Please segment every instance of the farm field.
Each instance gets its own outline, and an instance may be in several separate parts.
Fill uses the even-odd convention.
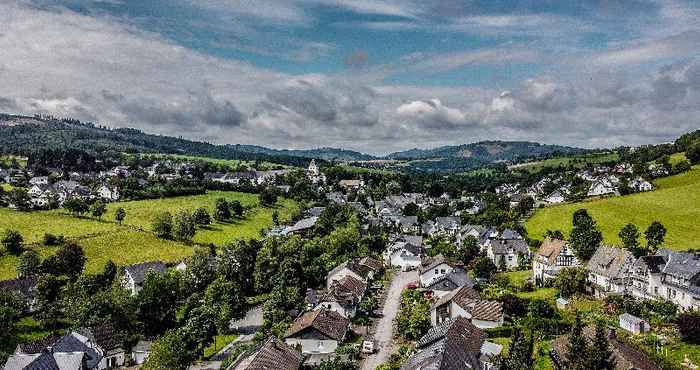
[[[241,166],[251,168],[256,166],[256,162],[230,159],[224,159],[176,154],[142,154],[142,157],[147,157],[161,159],[175,159],[186,160],[203,161],[215,164],[229,166],[235,168]],[[280,167],[289,167],[284,165],[267,162],[257,162],[257,168],[262,170]]]
[[[272,212],[277,209],[281,220],[286,220],[297,208],[296,202],[286,199],[280,199],[276,208],[258,208],[257,195],[233,192],[210,192],[204,195],[117,203],[108,205],[108,211],[101,221],[91,218],[77,218],[58,210],[23,213],[0,207],[0,233],[9,228],[17,230],[23,235],[25,242],[45,257],[51,255],[57,248],[40,246],[44,233],[63,235],[79,243],[83,248],[87,256],[86,272],[95,272],[100,271],[109,258],[118,265],[123,265],[158,259],[168,262],[177,261],[194,253],[194,248],[181,243],[157,238],[150,231],[150,224],[153,217],[157,212],[168,211],[174,214],[180,210],[192,211],[199,207],[204,207],[211,211],[217,198],[222,197],[228,200],[239,200],[243,205],[252,208],[243,218],[227,223],[214,222],[208,229],[198,229],[193,242],[197,244],[214,243],[218,246],[234,239],[248,239],[260,236],[260,230],[272,226]],[[3,254],[0,258],[0,279],[14,278],[17,257]],[[113,222],[113,212],[118,207],[125,208],[127,216],[122,226]]]
[[[696,222],[700,217],[700,167],[696,166],[686,173],[657,180],[655,184],[658,189],[647,193],[640,193],[622,197],[613,197],[568,204],[558,205],[537,210],[525,225],[530,237],[541,239],[547,230],[561,230],[566,234],[570,233],[573,212],[581,208],[586,208],[599,225],[606,243],[621,245],[618,235],[620,229],[627,223],[636,224],[642,233],[655,220],[660,221],[668,230],[665,242],[666,247],[677,250],[685,250],[691,248],[700,248],[700,228]]]
[[[533,173],[547,167],[552,167],[567,166],[571,164],[578,168],[590,163],[594,164],[615,161],[619,160],[619,155],[616,153],[595,153],[586,155],[560,157],[548,159],[540,161],[524,163],[510,166],[510,170],[524,170]]]

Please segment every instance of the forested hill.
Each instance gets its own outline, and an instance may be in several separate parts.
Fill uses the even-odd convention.
[[[444,159],[448,158],[459,159],[472,159],[485,162],[506,161],[516,161],[522,159],[531,159],[545,156],[558,155],[578,154],[585,153],[585,149],[576,148],[557,145],[546,145],[532,142],[516,141],[483,141],[480,142],[455,146],[445,146],[432,149],[415,149],[389,154],[387,158],[396,159]]]
[[[4,153],[27,155],[39,149],[77,149],[96,154],[114,152],[180,154],[225,159],[248,160],[257,160],[296,166],[308,166],[308,158],[282,154],[270,154],[239,150],[235,146],[211,144],[166,136],[147,134],[139,130],[127,128],[112,129],[69,119],[41,118],[0,114],[0,147]]]
[[[334,160],[341,161],[362,161],[378,159],[378,157],[350,150],[325,147],[324,148],[292,150],[285,149],[281,150],[268,148],[260,146],[235,144],[237,145],[228,145],[238,151],[253,153],[258,153],[270,155],[284,155],[297,157],[312,158],[320,159],[330,161]]]

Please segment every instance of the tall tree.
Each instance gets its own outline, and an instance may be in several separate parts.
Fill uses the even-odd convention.
[[[607,329],[604,322],[601,320],[596,320],[595,335],[591,348],[590,357],[590,368],[598,370],[611,370],[615,369],[615,362],[612,356],[612,352],[609,347]]]
[[[152,230],[157,237],[166,239],[172,237],[173,222],[172,215],[168,212],[161,212],[155,216],[152,222]]]
[[[125,211],[122,207],[118,207],[115,211],[114,219],[119,223],[117,224],[121,225],[124,220],[126,216],[126,212]]]
[[[196,232],[196,224],[193,216],[189,212],[182,210],[175,215],[172,228],[173,237],[180,241],[187,242],[191,241],[194,236]]]
[[[89,209],[89,205],[82,198],[78,197],[69,197],[63,202],[63,207],[75,216],[80,216],[86,213]]]
[[[656,252],[663,243],[667,232],[666,228],[658,221],[653,221],[650,225],[645,232],[645,236],[647,243],[648,253],[652,254]]]
[[[208,212],[204,207],[199,207],[193,214],[193,215],[195,222],[198,226],[203,227],[209,225],[211,222],[211,218]]]
[[[511,338],[511,344],[507,355],[503,356],[499,359],[499,364],[498,368],[501,370],[531,370],[534,368],[533,349],[533,340],[531,336],[526,336],[518,326],[513,331]]]
[[[565,361],[565,368],[568,370],[590,370],[589,363],[589,356],[590,350],[585,336],[583,332],[583,328],[584,326],[581,318],[578,312],[576,312],[575,322],[569,335],[568,342],[566,345],[566,353],[568,354]]]
[[[218,198],[215,202],[215,206],[214,217],[217,221],[221,222],[228,221],[231,217],[231,213],[228,202],[223,198]]]
[[[570,234],[570,244],[574,252],[579,259],[586,261],[590,259],[591,257],[599,247],[603,239],[601,231],[597,227],[596,223],[588,213],[586,209],[578,209],[573,216],[573,228]]]
[[[90,210],[91,213],[93,217],[95,217],[99,219],[103,216],[106,211],[106,204],[99,200],[97,201],[91,205]]]
[[[624,247],[637,258],[644,255],[645,251],[640,247],[638,239],[640,235],[637,226],[633,224],[626,224],[620,231],[618,235],[622,242]]]
[[[18,261],[16,268],[18,276],[22,277],[33,276],[37,275],[40,271],[41,260],[39,255],[36,251],[32,250],[28,250],[23,252]]]

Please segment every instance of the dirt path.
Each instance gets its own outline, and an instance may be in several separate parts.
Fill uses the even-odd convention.
[[[398,272],[393,279],[389,288],[382,312],[382,316],[374,328],[374,340],[378,347],[378,352],[369,356],[361,363],[361,370],[373,370],[386,361],[394,350],[393,335],[393,322],[399,310],[401,294],[406,285],[418,279],[418,275],[416,271],[411,271],[407,272]]]

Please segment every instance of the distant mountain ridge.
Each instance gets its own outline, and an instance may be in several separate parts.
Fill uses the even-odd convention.
[[[489,141],[453,146],[446,146],[430,149],[414,149],[392,153],[385,156],[375,156],[351,150],[326,147],[311,149],[273,149],[256,145],[231,144],[219,145],[147,133],[131,128],[118,128],[114,129],[70,119],[58,119],[50,117],[34,117],[0,114],[0,148],[7,153],[27,154],[38,149],[74,148],[97,153],[105,151],[172,154],[181,154],[226,159],[265,161],[302,167],[307,165],[310,159],[351,162],[387,159],[408,161],[402,168],[410,171],[447,172],[463,171],[486,166],[502,161],[518,162],[561,155],[580,154],[589,150],[557,145],[547,145],[523,141]]]
[[[535,158],[555,154],[579,154],[588,151],[585,149],[556,145],[551,145],[525,141],[482,141],[479,142],[454,146],[446,146],[430,149],[412,149],[404,151],[392,153],[386,156],[389,159],[412,160],[438,159],[443,158],[465,159],[468,158],[492,162],[497,161],[510,161],[528,158]]]

